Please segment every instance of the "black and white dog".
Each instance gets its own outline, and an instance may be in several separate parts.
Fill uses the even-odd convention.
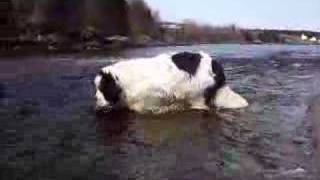
[[[222,66],[216,61],[211,58],[208,54],[201,52],[197,53],[185,52],[162,54],[152,58],[146,58],[123,61],[114,64],[103,68],[95,78],[96,94],[96,103],[97,109],[104,109],[127,108],[141,113],[148,112],[161,113],[183,108],[207,110],[211,107],[222,108],[242,108],[248,106],[247,101],[239,95],[230,89],[226,82],[224,71]]]

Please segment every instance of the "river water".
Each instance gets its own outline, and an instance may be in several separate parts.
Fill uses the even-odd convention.
[[[320,46],[251,45],[203,45],[199,46],[143,48],[112,53],[41,55],[0,58],[0,179],[55,179],[60,180],[64,179],[149,180],[215,180],[242,179],[246,180],[273,179],[318,179],[319,157],[316,132],[318,128],[317,118],[320,116],[316,108],[319,104],[316,100],[320,92]],[[250,104],[248,108],[240,110],[221,110],[215,113],[187,112],[172,113],[163,115],[142,115],[126,112],[117,112],[101,116],[96,115],[94,109],[94,93],[93,80],[98,69],[111,63],[137,57],[150,57],[164,52],[184,50],[197,51],[202,50],[208,52],[222,63],[230,86],[246,98]]]

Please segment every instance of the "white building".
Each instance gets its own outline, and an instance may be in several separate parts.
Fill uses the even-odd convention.
[[[307,36],[304,34],[301,35],[301,40],[305,41],[308,40],[308,36]]]
[[[317,42],[317,38],[313,36],[314,37],[310,38],[310,41],[313,42]]]

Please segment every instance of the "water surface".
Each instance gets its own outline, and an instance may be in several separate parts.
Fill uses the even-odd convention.
[[[43,55],[0,59],[0,179],[7,179],[120,179],[144,179],[151,180],[170,179],[174,180],[221,179],[317,179],[317,157],[313,135],[315,116],[310,115],[310,107],[316,106],[313,100],[320,92],[320,46],[248,45],[203,45],[201,46],[146,48],[128,50],[123,52],[91,55],[81,54]],[[229,111],[221,110],[215,113],[184,112],[153,116],[149,115],[139,115],[127,112],[116,112],[102,116],[97,116],[94,111],[94,96],[93,78],[100,68],[111,63],[137,57],[149,57],[165,52],[184,50],[196,51],[201,50],[208,52],[219,60],[225,68],[228,83],[251,103],[247,109]]]

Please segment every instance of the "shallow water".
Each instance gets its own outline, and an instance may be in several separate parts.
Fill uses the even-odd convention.
[[[314,133],[317,129],[315,110],[319,103],[314,103],[313,99],[320,93],[320,46],[237,45],[201,45],[203,46],[147,48],[134,49],[112,54],[87,55],[83,54],[41,55],[0,59],[0,179],[122,179],[144,179],[151,180],[170,179],[174,180],[219,179],[316,179],[319,174],[317,170],[319,154],[316,149]],[[139,115],[127,112],[117,112],[101,116],[96,115],[94,111],[94,89],[92,81],[98,69],[108,64],[128,58],[153,56],[163,52],[183,50],[206,51],[219,60],[225,68],[228,83],[238,92],[248,99],[250,105],[247,109],[206,113],[198,112],[184,112],[153,116],[149,115]]]

